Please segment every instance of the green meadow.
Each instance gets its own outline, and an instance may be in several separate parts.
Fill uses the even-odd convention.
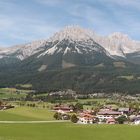
[[[16,121],[12,123],[0,123],[0,140],[139,140],[140,138],[140,126],[124,125],[96,125],[94,124],[90,125],[86,125],[74,124],[70,122],[55,122],[54,117],[53,119],[54,112],[50,111],[48,107],[52,105],[48,103],[44,104],[40,103],[36,103],[37,107],[21,106],[16,106],[15,108],[7,110],[2,111],[1,109],[0,114],[0,121]],[[34,123],[18,122],[19,121],[52,121],[50,122]],[[45,105],[45,108],[43,108],[43,105]],[[29,104],[30,102],[26,103]],[[83,102],[83,100],[80,101]],[[99,102],[101,102],[100,99]],[[104,100],[101,101],[104,102]],[[17,121],[18,123],[15,122]]]
[[[23,98],[25,98],[27,94],[31,92],[30,90],[20,90],[13,88],[0,88],[0,99],[5,99],[14,98],[18,99]]]
[[[94,124],[90,125],[86,125],[74,124],[70,122],[55,122],[54,117],[53,119],[54,112],[50,111],[51,106],[53,105],[51,103],[37,102],[33,102],[15,101],[13,102],[9,102],[9,104],[11,104],[15,106],[15,108],[0,111],[0,121],[14,121],[16,122],[10,123],[0,123],[0,140],[139,140],[140,138],[140,126],[124,125],[96,125]],[[84,104],[84,108],[90,108],[96,106],[94,105],[85,105],[90,102],[94,103],[101,105],[105,103],[106,102],[110,102],[110,100],[104,99],[79,99],[78,102]],[[19,93],[15,93],[13,89],[9,93],[4,91],[8,89],[1,89],[0,99],[1,98],[9,98],[14,97],[19,98],[24,95],[25,95],[24,91]],[[18,122],[18,121],[51,121],[53,122],[39,123],[33,123],[35,122],[29,123],[22,123]],[[32,104],[35,104],[35,106],[31,107]],[[74,104],[77,102],[73,102]]]
[[[138,140],[140,139],[140,135],[139,130],[140,132],[140,126],[117,125],[81,125],[69,123],[46,123],[42,124],[0,124],[0,140]]]
[[[17,107],[12,109],[1,111],[0,112],[0,121],[37,121],[35,120],[40,121],[45,121],[43,120],[48,121],[53,120],[53,116],[54,112],[52,112],[47,109],[40,108],[24,107]]]

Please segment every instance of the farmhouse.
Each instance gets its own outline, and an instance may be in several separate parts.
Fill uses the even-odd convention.
[[[106,111],[98,112],[97,114],[97,118],[100,120],[98,121],[102,121],[113,118],[117,118],[122,115],[122,113],[117,111],[113,111],[109,110],[110,111]]]
[[[78,118],[78,120],[79,118],[78,123],[83,124],[92,124],[94,119],[95,119],[95,116],[92,115],[87,113],[80,113]]]
[[[53,107],[53,110],[58,112],[59,111],[68,112],[66,113],[70,112],[73,112],[73,109],[72,108],[68,106],[64,106],[60,105],[61,106],[57,106]]]

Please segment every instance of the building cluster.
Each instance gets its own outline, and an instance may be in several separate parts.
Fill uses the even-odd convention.
[[[114,109],[110,106],[105,106],[96,111],[94,110],[80,110],[76,112],[74,112],[73,108],[71,106],[67,106],[59,105],[61,106],[56,106],[52,109],[56,112],[60,114],[62,114],[62,116],[66,116],[61,119],[69,118],[71,117],[66,117],[73,113],[76,114],[77,118],[77,123],[82,124],[116,124],[120,123],[132,124],[136,124],[136,125],[140,124],[140,111],[137,115],[133,115],[135,114],[135,110],[134,109],[126,108],[120,108]],[[119,121],[120,119],[120,122]]]

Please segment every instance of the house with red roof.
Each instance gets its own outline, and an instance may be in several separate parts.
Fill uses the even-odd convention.
[[[93,120],[95,119],[95,116],[91,115],[93,114],[85,113],[80,113],[78,117],[79,120],[78,123],[83,124],[93,124]]]
[[[61,106],[57,106],[53,107],[53,110],[57,112],[61,112],[60,111],[68,113],[69,112],[73,112],[73,109],[71,107],[67,106],[59,105]]]

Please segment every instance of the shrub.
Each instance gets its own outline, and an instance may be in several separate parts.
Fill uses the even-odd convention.
[[[119,117],[115,120],[117,120],[119,124],[123,124],[124,122],[128,120],[126,116],[123,115]]]
[[[61,118],[61,114],[57,112],[56,112],[53,117],[57,120],[60,120]]]
[[[83,105],[81,103],[77,103],[75,106],[75,110],[78,111],[83,110]]]
[[[78,122],[78,119],[76,115],[74,113],[71,117],[71,122],[76,123]]]

